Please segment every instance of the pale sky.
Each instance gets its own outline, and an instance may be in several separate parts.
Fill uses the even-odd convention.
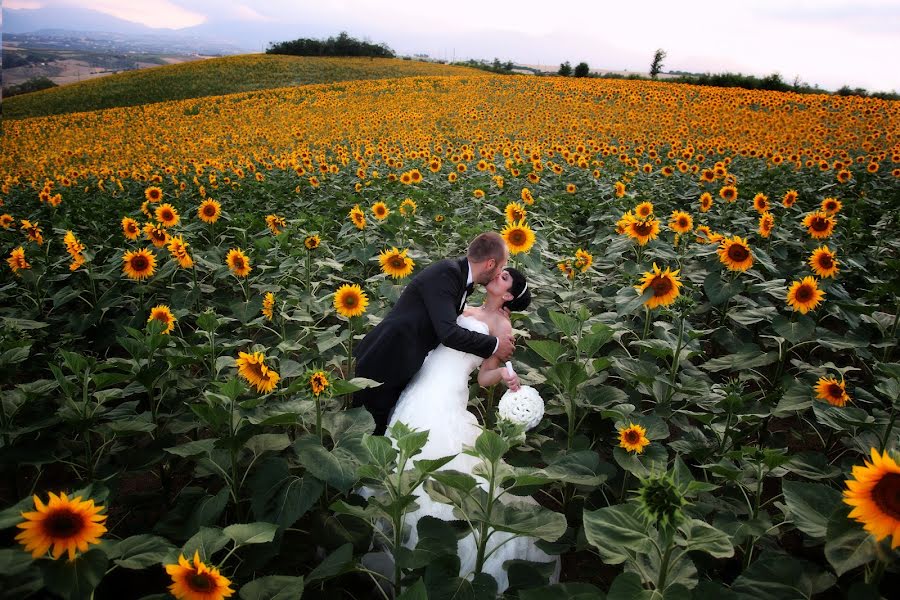
[[[257,48],[265,46],[267,27],[276,40],[319,36],[347,30],[352,36],[385,43],[400,54],[424,53],[439,58],[498,58],[526,64],[556,65],[567,59],[574,65],[584,60],[594,69],[646,71],[657,47],[668,52],[663,69],[699,72],[735,71],[762,76],[777,72],[790,84],[797,75],[802,81],[833,90],[845,84],[874,91],[900,91],[900,0],[684,0],[652,0],[617,2],[558,0],[455,0],[448,2],[407,0],[5,0],[4,8],[33,8],[64,5],[88,8],[148,26],[175,29],[205,24],[211,28],[243,22],[260,30]],[[287,25],[295,25],[289,37],[281,35]]]

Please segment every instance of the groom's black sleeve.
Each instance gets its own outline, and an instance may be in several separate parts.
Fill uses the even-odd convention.
[[[460,351],[477,355],[486,358],[492,355],[497,344],[497,338],[460,327],[456,322],[457,314],[457,305],[462,298],[463,290],[453,273],[447,270],[437,272],[426,280],[422,281],[420,291],[427,313],[440,342],[446,346]]]

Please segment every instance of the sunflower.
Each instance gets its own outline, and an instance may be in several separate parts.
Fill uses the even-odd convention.
[[[379,201],[372,205],[371,210],[376,219],[383,220],[387,218],[390,213],[388,206],[383,202]]]
[[[570,183],[566,185],[566,192],[570,194],[574,194],[577,190],[577,188],[575,184]]]
[[[509,202],[505,208],[506,222],[511,223],[525,219],[527,215],[527,211],[521,204],[514,202]]]
[[[677,233],[682,234],[688,233],[693,227],[693,219],[688,213],[676,210],[671,213],[671,219],[668,225],[669,228]]]
[[[836,177],[839,183],[847,183],[852,177],[851,171],[844,169],[837,172]]]
[[[458,178],[458,176],[456,172],[450,172],[447,178],[450,183],[456,182]]]
[[[308,382],[309,381],[310,388],[313,394],[317,397],[329,387],[330,383],[326,374],[322,371],[316,371],[310,375]]]
[[[279,216],[272,214],[270,214],[265,217],[266,224],[269,229],[273,235],[277,236],[281,234],[286,225],[285,219]]]
[[[629,425],[619,430],[619,446],[627,451],[641,454],[646,446],[650,444],[650,440],[646,436],[646,429],[642,426],[630,422]]]
[[[359,205],[355,205],[350,211],[349,216],[354,225],[357,229],[362,230],[366,227],[366,220],[364,212],[360,209]]]
[[[221,575],[217,568],[208,566],[200,560],[199,551],[195,551],[192,564],[181,554],[179,555],[178,564],[170,564],[165,566],[167,572],[171,577],[173,582],[169,587],[171,594],[178,600],[222,600],[233,595],[234,591],[229,587],[231,583],[228,579]]]
[[[635,207],[634,212],[635,216],[639,219],[647,219],[653,215],[654,208],[652,202],[642,202]]]
[[[587,271],[591,266],[593,262],[593,255],[582,249],[578,249],[575,253],[574,267],[578,269],[583,273]]]
[[[513,223],[508,223],[501,233],[509,249],[510,254],[515,255],[521,253],[527,253],[531,248],[535,242],[535,235],[524,219]]]
[[[824,297],[824,292],[818,289],[817,280],[811,276],[807,276],[800,281],[793,281],[786,295],[786,302],[794,311],[798,311],[804,314],[811,310],[815,309]]]
[[[720,261],[724,265],[731,271],[743,272],[749,269],[753,264],[754,258],[746,239],[736,235],[732,238],[725,238],[721,240],[720,245],[717,251]]]
[[[758,213],[762,214],[770,210],[770,205],[769,201],[768,196],[762,193],[757,193],[753,199],[753,203],[754,207]]]
[[[878,542],[891,535],[891,549],[900,547],[900,464],[885,451],[880,455],[875,448],[871,448],[871,463],[865,460],[865,466],[854,466],[852,470],[853,479],[845,481],[848,489],[843,492],[843,502],[854,508],[848,516],[863,524],[864,529],[875,537]]]
[[[414,265],[413,260],[407,256],[407,249],[401,251],[394,247],[389,250],[382,251],[379,255],[379,260],[382,272],[396,279],[401,279],[407,276],[412,272]]]
[[[626,187],[624,183],[617,181],[614,185],[614,193],[617,198],[624,197],[626,192]]]
[[[308,236],[304,239],[304,246],[309,250],[313,250],[317,249],[320,245],[321,241],[320,237],[316,234]]]
[[[809,235],[815,239],[824,239],[829,237],[833,232],[836,222],[833,216],[823,212],[817,211],[806,214],[802,224],[807,227]]]
[[[171,238],[167,244],[167,248],[174,259],[178,261],[180,267],[185,269],[192,268],[194,264],[192,258],[188,252],[188,243],[184,241],[183,237],[179,235]]]
[[[734,186],[728,185],[721,188],[719,192],[720,197],[727,202],[736,202],[738,195],[738,189]]]
[[[577,271],[573,266],[571,260],[566,260],[558,263],[557,268],[563,273],[565,277],[571,280],[575,278]]]
[[[636,240],[640,246],[646,245],[650,241],[654,239],[658,236],[660,229],[659,221],[652,217],[645,220],[639,220],[633,217],[626,225],[625,233]]]
[[[791,208],[796,202],[798,198],[798,191],[791,189],[786,192],[783,197],[782,201],[782,205],[786,208]]]
[[[643,295],[648,288],[652,289],[653,293],[644,303],[646,308],[653,309],[659,306],[668,306],[681,294],[679,289],[682,284],[678,278],[678,274],[680,270],[672,271],[667,267],[665,271],[661,271],[655,263],[653,263],[653,271],[644,273],[641,284],[635,287],[639,295]]]
[[[274,292],[266,292],[263,302],[262,307],[262,313],[267,319],[271,321],[274,316],[275,298]]]
[[[842,203],[837,199],[828,197],[830,198],[824,198],[821,204],[821,211],[826,213],[830,215],[834,215],[838,213],[842,208]]]
[[[412,183],[412,179],[410,174],[409,172],[405,172],[401,174],[400,178],[400,182],[405,185],[409,185]]]
[[[67,253],[74,257],[85,250],[85,246],[79,242],[74,234],[71,230],[67,230],[64,237],[64,244],[65,244]]]
[[[124,236],[129,240],[134,240],[138,238],[140,234],[140,227],[137,221],[129,217],[123,217],[121,223]]]
[[[226,262],[229,268],[236,276],[245,277],[248,275],[252,268],[250,261],[246,254],[240,248],[230,249],[226,257]]]
[[[235,359],[235,363],[238,369],[238,374],[252,385],[256,387],[258,393],[267,393],[272,391],[275,387],[280,378],[279,374],[269,367],[265,365],[265,355],[261,352],[247,353],[239,352],[239,357]]]
[[[414,215],[416,213],[417,207],[416,203],[410,198],[405,198],[401,203],[399,207],[399,211],[401,215],[405,217]]]
[[[758,226],[758,232],[764,239],[769,237],[774,227],[774,218],[770,212],[767,211],[762,213],[759,219]]]
[[[834,406],[841,407],[845,406],[850,399],[849,393],[847,395],[845,383],[843,377],[839,383],[834,377],[820,377],[815,385],[816,398],[823,400]]]
[[[434,217],[434,221],[437,223],[442,223],[444,220],[444,216],[440,214],[439,214]]]
[[[700,205],[700,211],[705,213],[709,211],[713,205],[713,200],[712,195],[708,192],[704,192],[700,197],[699,201]]]
[[[204,222],[210,224],[215,223],[221,214],[221,204],[213,199],[207,199],[202,202],[198,209],[198,217]]]
[[[817,276],[825,278],[833,277],[837,274],[839,270],[837,266],[836,253],[832,251],[826,245],[816,248],[813,252],[808,261],[809,264]]]
[[[74,560],[76,551],[86,552],[89,544],[100,544],[99,537],[108,530],[102,523],[106,520],[106,515],[97,514],[105,508],[95,505],[92,499],[82,501],[80,496],[69,499],[65,493],[55,494],[50,491],[48,504],[44,504],[37,495],[33,496],[36,511],[21,513],[25,521],[16,526],[24,531],[17,533],[16,538],[35,559],[44,556],[52,546],[52,557],[57,560],[67,551],[69,560]]]
[[[416,184],[421,182],[423,178],[421,172],[417,169],[412,169],[409,173],[410,179],[412,184]]]
[[[170,238],[168,232],[163,228],[157,224],[150,222],[144,225],[144,233],[148,240],[152,242],[154,246],[160,248],[166,245]]]
[[[0,226],[4,229],[9,229],[15,224],[15,220],[9,213],[0,215]]]
[[[531,192],[528,188],[523,188],[520,195],[522,200],[525,204],[530,206],[534,204],[534,200],[533,196]]]
[[[151,309],[149,318],[147,322],[157,321],[166,326],[161,332],[163,334],[168,334],[174,330],[176,319],[168,306],[160,304]]]
[[[368,303],[368,298],[359,285],[353,284],[343,284],[336,292],[334,298],[334,306],[339,314],[348,318],[362,315],[366,310]]]
[[[155,216],[157,221],[164,227],[169,228],[178,224],[180,220],[177,210],[170,204],[166,203],[159,205],[155,210]]]
[[[148,202],[153,203],[159,202],[162,198],[163,194],[162,190],[158,187],[152,186],[145,190],[145,197]]]
[[[14,273],[18,273],[19,270],[30,269],[31,265],[25,258],[24,248],[20,246],[11,251],[10,255],[7,259],[8,264]]]
[[[131,279],[139,281],[149,277],[153,275],[155,271],[156,261],[155,255],[147,249],[138,249],[140,250],[126,252],[123,256],[123,273]]]
[[[39,246],[43,244],[42,230],[39,226],[39,222],[32,223],[28,220],[23,219],[21,222],[21,229],[27,236],[29,240],[36,242]]]

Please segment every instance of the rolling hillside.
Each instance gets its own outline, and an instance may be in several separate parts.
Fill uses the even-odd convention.
[[[396,59],[303,57],[257,54],[250,54],[144,69],[14,97],[4,100],[2,109],[4,119],[16,119],[152,103],[290,86],[341,81],[390,78],[426,75],[462,75],[482,72],[463,67]]]

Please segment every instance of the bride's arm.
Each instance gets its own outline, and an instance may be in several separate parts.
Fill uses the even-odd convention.
[[[478,384],[483,387],[490,387],[502,381],[511,389],[514,391],[518,389],[519,385],[518,377],[514,374],[510,376],[505,366],[495,355],[491,355],[482,362],[478,375]],[[512,331],[509,321],[503,320],[499,326],[500,331],[491,332],[492,335],[510,335]]]

